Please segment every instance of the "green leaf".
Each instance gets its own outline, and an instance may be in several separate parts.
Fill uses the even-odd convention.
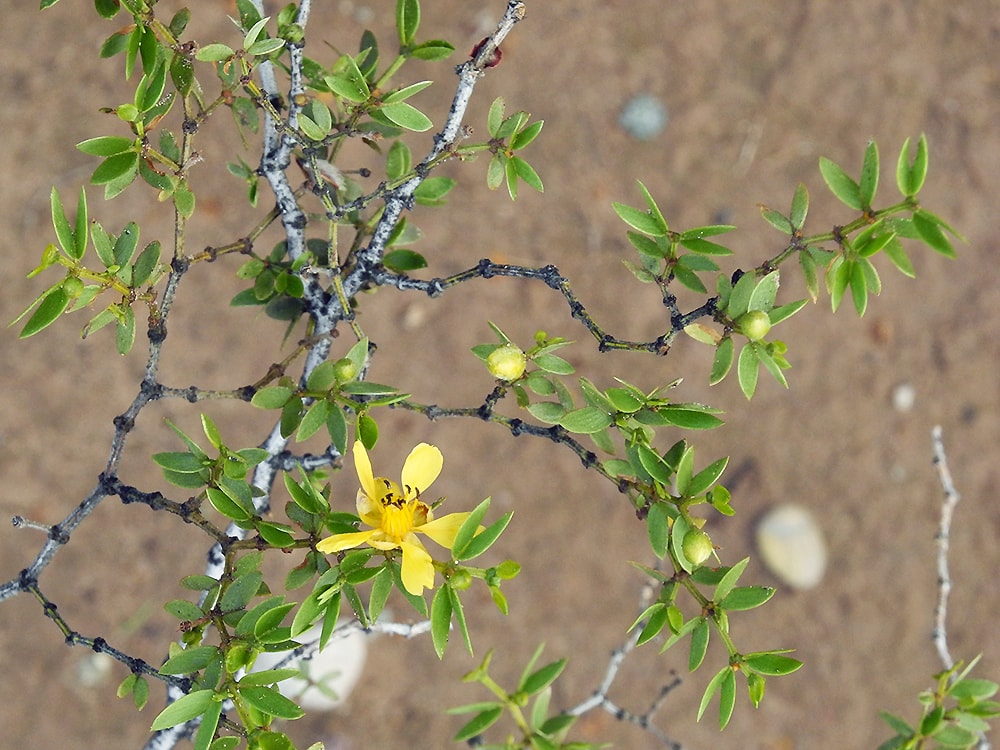
[[[217,646],[190,646],[168,659],[159,669],[162,674],[181,675],[190,674],[206,667],[214,659],[218,658],[221,653]]]
[[[406,144],[399,140],[394,141],[387,154],[385,167],[386,171],[386,176],[391,180],[397,180],[409,171],[411,167],[411,153]]]
[[[293,396],[294,392],[291,388],[283,386],[270,386],[258,390],[251,399],[251,404],[262,409],[277,409],[282,408],[289,399]]]
[[[769,311],[774,303],[780,282],[780,273],[777,269],[762,277],[756,284],[748,302],[748,311],[759,310]]]
[[[334,447],[343,456],[346,452],[348,432],[346,418],[342,409],[338,407],[331,410],[327,419],[327,429]]]
[[[323,128],[306,114],[300,113],[298,117],[298,123],[299,127],[306,136],[313,141],[322,141],[329,133],[329,129]]]
[[[692,477],[688,485],[685,495],[692,497],[697,496],[707,491],[719,478],[724,471],[729,461],[729,457],[724,457],[715,461]]]
[[[636,641],[636,645],[641,645],[647,642],[659,634],[666,625],[668,620],[669,609],[665,604],[659,602],[646,609],[641,618],[647,621]]]
[[[388,119],[395,124],[406,129],[417,132],[423,132],[430,129],[434,123],[422,112],[406,102],[384,103],[378,110]]]
[[[231,59],[235,53],[233,49],[224,44],[218,43],[212,43],[202,47],[195,53],[195,58],[202,62],[222,62]]]
[[[454,52],[455,48],[451,43],[445,40],[436,39],[427,41],[415,46],[410,49],[410,56],[419,59],[426,61],[434,61],[446,59]]]
[[[658,409],[656,413],[661,423],[673,425],[684,429],[699,430],[715,428],[723,424],[723,420],[715,416],[708,407],[696,404],[669,404]]]
[[[559,422],[560,426],[572,433],[581,434],[592,434],[600,431],[611,425],[612,419],[608,413],[592,406],[588,406],[570,411],[563,415]]]
[[[420,7],[419,0],[397,0],[396,13],[396,26],[401,47],[407,47],[412,45],[420,22]]]
[[[767,602],[775,593],[775,589],[767,586],[746,586],[742,587],[736,587],[718,603],[720,607],[728,610],[739,611],[752,609],[760,606]]]
[[[539,120],[525,127],[520,131],[511,139],[510,146],[511,150],[519,150],[524,148],[536,139],[542,129],[544,124],[544,120]]]
[[[770,309],[768,313],[770,321],[773,326],[795,314],[807,304],[807,300],[800,300]]]
[[[197,473],[206,467],[205,463],[198,457],[188,452],[165,452],[152,454],[152,459],[160,466],[173,472],[182,473]]]
[[[358,416],[356,429],[357,437],[368,451],[372,450],[377,442],[379,435],[379,431],[377,423],[368,413],[363,413]]]
[[[540,692],[550,685],[555,681],[564,669],[567,663],[567,659],[561,659],[543,666],[526,677],[523,677],[518,687],[518,692],[522,692],[528,695],[533,695]]]
[[[756,288],[756,280],[753,273],[743,273],[733,287],[726,307],[726,311],[729,316],[735,320],[747,312],[748,312],[751,298]]]
[[[759,364],[758,349],[758,344],[754,342],[745,344],[740,353],[737,368],[738,379],[741,389],[748,400],[752,398],[757,385]]]
[[[165,88],[167,73],[167,66],[161,60],[148,75],[144,75],[136,89],[135,100],[135,105],[139,111],[144,113],[153,109],[160,100]]]
[[[734,670],[728,669],[722,681],[720,692],[720,707],[719,722],[720,730],[725,729],[731,719],[734,708],[736,687]]]
[[[723,256],[732,255],[733,251],[722,245],[706,240],[698,238],[681,238],[680,244],[693,252],[704,255]]]
[[[923,210],[918,210],[913,214],[912,221],[914,227],[924,242],[935,251],[949,258],[956,258],[956,253],[950,241],[941,229],[941,222],[931,214]]]
[[[853,302],[859,317],[863,317],[866,310],[868,293],[865,272],[862,262],[868,262],[860,258],[855,262],[849,264],[850,269],[849,286],[851,291]]]
[[[220,609],[224,612],[230,612],[243,609],[258,592],[264,576],[258,571],[252,571],[235,579],[223,593],[219,603]]]
[[[792,234],[794,231],[794,227],[789,218],[779,212],[762,205],[759,208],[763,219],[773,227],[779,231],[786,234]]]
[[[723,576],[717,585],[713,595],[713,601],[718,602],[726,598],[733,589],[738,580],[745,570],[749,562],[750,558],[746,557],[728,569]]]
[[[186,600],[180,599],[168,601],[164,606],[164,610],[173,616],[183,621],[192,621],[200,619],[205,613],[195,604]]]
[[[459,529],[452,544],[452,552],[456,560],[462,559],[460,556],[475,535],[477,530],[489,507],[492,498],[488,497],[478,504],[476,508],[470,512],[468,516]]]
[[[270,19],[269,15],[268,17],[263,17],[256,21],[246,33],[243,43],[243,49],[248,50],[260,37],[264,30],[264,28]]]
[[[403,273],[427,267],[427,262],[423,255],[414,251],[406,249],[397,249],[386,253],[383,258],[383,264],[387,270],[399,273]]]
[[[660,559],[666,556],[669,527],[668,514],[660,503],[655,503],[649,509],[647,516],[647,531],[650,544],[655,555]]]
[[[366,80],[353,57],[349,55],[343,55],[334,66],[335,74],[324,78],[324,81],[333,92],[350,101],[359,103],[367,101],[370,97],[371,93]]]
[[[445,197],[456,185],[457,181],[451,178],[437,176],[439,177],[430,177],[421,182],[414,192],[414,197],[419,205],[430,206],[444,205]]]
[[[448,593],[448,586],[442,586],[436,591],[432,601],[430,614],[432,642],[436,653],[439,659],[443,658],[448,643],[452,611],[452,603]]]
[[[468,722],[457,732],[453,738],[454,742],[463,742],[477,736],[482,734],[502,716],[505,708],[501,705],[495,705],[480,712]]]
[[[745,661],[747,667],[759,674],[770,676],[783,676],[796,671],[804,665],[801,661],[775,653],[764,653],[759,655],[748,655]]]
[[[689,656],[689,671],[692,672],[696,671],[702,663],[706,654],[709,641],[710,629],[706,618],[703,616],[698,618],[698,622],[694,628],[691,635],[691,642]]]
[[[50,194],[51,215],[53,225],[59,244],[67,255],[76,259],[80,257],[75,255],[76,240],[74,236],[74,232],[65,213],[61,200],[55,187],[53,187]],[[81,197],[83,192],[81,188]]]
[[[535,190],[539,192],[544,192],[544,187],[540,178],[536,171],[528,162],[517,156],[513,156],[509,159],[518,177]]]
[[[270,716],[281,719],[292,720],[302,717],[306,714],[299,706],[274,689],[266,686],[254,686],[242,687],[237,685],[237,694],[248,704],[260,711]]]
[[[488,165],[487,176],[487,185],[490,190],[497,190],[503,181],[505,173],[505,159],[498,154],[494,154],[491,158]]]
[[[793,196],[790,213],[788,218],[793,229],[797,231],[801,229],[808,213],[809,201],[808,190],[804,184],[799,183]]]
[[[897,186],[903,196],[910,197],[916,196],[922,187],[926,176],[928,164],[928,149],[925,135],[921,135],[917,145],[917,151],[912,164],[909,157],[910,138],[905,140],[901,149],[897,164]]]
[[[487,129],[492,139],[498,137],[499,130],[503,117],[505,103],[503,97],[496,97],[493,101],[488,112],[487,123]]]
[[[845,173],[841,167],[826,157],[820,157],[819,164],[821,173],[824,180],[834,196],[850,208],[857,210],[864,210],[859,185]]]
[[[727,675],[732,675],[732,669],[727,665],[714,675],[705,690],[703,694],[697,715],[697,719],[699,722],[713,696],[720,688]]]
[[[462,561],[472,559],[482,554],[489,549],[506,528],[512,518],[513,511],[508,511],[499,519],[478,533],[463,547],[454,553],[455,559]]]
[[[652,236],[665,236],[668,230],[666,223],[648,213],[624,204],[615,202],[611,205],[621,220],[633,228],[644,234]]]
[[[731,368],[734,358],[734,351],[735,345],[732,337],[726,336],[718,344],[710,373],[709,384],[714,385],[722,381],[726,376]]]
[[[82,152],[91,155],[107,157],[126,152],[132,148],[135,142],[131,139],[124,137],[119,137],[108,136],[104,137],[97,137],[85,140],[77,144],[76,148]]]
[[[61,284],[50,289],[43,299],[38,307],[25,324],[18,336],[22,339],[27,338],[37,333],[50,325],[64,312],[70,301]]]
[[[214,700],[214,690],[205,689],[192,692],[183,696],[166,707],[154,720],[149,731],[158,731],[184,723],[205,713]]]
[[[871,208],[876,193],[879,176],[879,157],[876,142],[873,140],[868,143],[863,160],[859,188],[859,195],[863,208],[867,210]]]
[[[135,152],[121,153],[107,158],[95,169],[90,178],[91,183],[97,185],[107,184],[130,177],[133,179],[138,172],[139,156]]]
[[[636,445],[636,450],[641,466],[655,480],[665,485],[669,485],[673,476],[673,471],[659,454],[643,444]]]
[[[575,369],[571,364],[564,359],[554,354],[540,354],[533,357],[531,361],[544,371],[560,375],[568,375],[573,373]]]
[[[321,399],[313,402],[309,407],[299,425],[296,435],[296,441],[300,442],[306,440],[314,434],[327,423],[330,412],[336,408],[335,406],[325,399]]]
[[[132,287],[138,287],[146,283],[157,266],[159,261],[161,246],[159,241],[151,241],[144,249],[137,258],[134,264],[132,274]]]
[[[212,741],[215,735],[221,717],[223,706],[222,701],[213,701],[209,706],[203,715],[197,731],[193,740],[193,750],[208,750],[213,745]]]

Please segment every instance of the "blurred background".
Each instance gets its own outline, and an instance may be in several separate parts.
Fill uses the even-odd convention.
[[[492,339],[488,319],[528,346],[536,329],[578,340],[566,358],[602,388],[617,374],[646,389],[685,377],[675,396],[724,408],[726,426],[693,436],[701,465],[727,454],[735,519],[710,518],[708,527],[727,565],[753,552],[754,522],[773,505],[792,500],[813,512],[828,542],[829,566],[821,585],[801,593],[783,586],[754,558],[745,580],[780,587],[767,607],[733,619],[735,641],[746,651],[792,646],[806,667],[770,683],[761,709],[753,711],[741,686],[732,724],[720,735],[712,707],[701,725],[693,723],[701,692],[725,654],[716,642],[702,671],[687,676],[684,647],[659,656],[653,643],[628,659],[610,696],[630,711],[643,712],[676,669],[683,679],[656,716],[657,725],[686,748],[773,748],[873,747],[889,735],[877,716],[882,708],[916,719],[916,696],[940,667],[930,639],[936,595],[936,534],[942,492],[931,462],[930,427],[941,423],[961,501],[952,530],[950,644],[956,659],[983,654],[981,675],[997,680],[1000,643],[995,626],[1000,517],[996,510],[1000,291],[995,266],[1000,175],[1000,15],[995,0],[813,3],[778,0],[769,2],[535,1],[505,44],[503,62],[479,83],[467,121],[480,136],[494,96],[547,122],[541,136],[524,154],[545,181],[544,195],[522,188],[517,203],[485,187],[486,160],[443,167],[459,183],[446,208],[414,211],[431,277],[456,273],[484,258],[531,265],[556,263],[593,316],[618,337],[649,341],[666,323],[656,291],[638,284],[620,261],[633,253],[610,202],[642,204],[636,178],[647,184],[674,229],[720,222],[736,224],[727,273],[777,253],[783,238],[759,218],[758,203],[786,212],[797,182],[805,182],[813,199],[806,231],[823,231],[850,218],[826,192],[816,164],[824,154],[856,176],[867,140],[877,139],[883,160],[880,206],[896,201],[894,167],[902,140],[927,133],[932,158],[922,203],[965,234],[956,261],[913,246],[913,281],[878,259],[885,290],[860,321],[848,302],[833,316],[824,298],[781,326],[791,363],[789,392],[763,377],[754,401],[746,402],[733,378],[709,389],[710,349],[684,339],[665,357],[599,354],[560,296],[543,285],[500,279],[467,283],[436,300],[386,289],[363,299],[358,321],[380,349],[371,377],[443,406],[476,406],[493,385],[469,347]],[[516,511],[501,553],[523,563],[523,575],[505,586],[512,612],[504,619],[478,590],[467,599],[476,657],[454,646],[439,663],[428,640],[373,639],[364,676],[344,708],[287,727],[304,746],[318,739],[339,750],[446,746],[463,721],[440,709],[489,697],[458,679],[493,647],[496,679],[510,686],[539,642],[547,643],[543,659],[572,657],[552,705],[573,706],[592,694],[636,614],[643,577],[627,563],[644,548],[645,530],[614,488],[583,471],[568,450],[474,422],[428,422],[411,414],[383,414],[375,470],[392,475],[416,441],[434,442],[445,454],[445,470],[435,487],[453,511],[493,496],[493,512]],[[125,131],[98,109],[131,100],[134,83],[122,83],[122,59],[98,60],[99,46],[125,19],[102,22],[88,3],[63,3],[41,14],[34,3],[6,9],[0,29],[0,150],[0,234],[7,271],[0,280],[0,320],[12,321],[57,274],[25,280],[52,236],[47,195],[54,184],[70,207],[97,162],[73,147],[86,138]],[[21,343],[16,328],[0,327],[0,514],[55,524],[93,487],[107,459],[113,419],[133,399],[144,367],[143,338],[126,358],[117,356],[109,328],[83,343],[76,315]],[[40,582],[76,630],[158,664],[177,627],[161,604],[186,594],[176,581],[204,568],[205,536],[177,520],[108,499],[72,537]],[[0,725],[8,748],[140,747],[164,697],[157,686],[144,713],[113,695],[126,670],[69,647],[34,599],[19,597],[0,605]],[[251,383],[283,356],[282,325],[226,301],[241,288],[235,257],[186,275],[164,349],[163,384],[228,389]],[[197,146],[205,160],[192,173],[199,204],[187,238],[188,253],[242,237],[271,204],[265,184],[257,211],[247,205],[244,186],[224,169],[236,152],[253,165],[259,157],[223,114],[209,121]],[[165,417],[195,434],[200,409],[212,415],[231,444],[254,445],[267,433],[270,415],[236,404],[162,401],[143,411],[120,474],[127,483],[172,494],[147,456],[178,446]],[[458,52],[449,62],[410,65],[409,80],[435,80],[414,102],[440,125],[453,91],[453,66],[496,24],[505,3],[426,0],[419,37],[452,40]],[[386,57],[394,47],[393,3],[314,2],[306,53],[326,64],[356,48],[364,27],[377,32]],[[129,220],[171,249],[170,214],[142,187],[108,203],[91,187],[90,213],[115,233]],[[575,736],[628,748],[663,747],[653,737],[602,712],[583,718]],[[201,42],[238,43],[230,2],[198,2],[191,28]],[[0,579],[9,580],[31,561],[43,540],[38,532],[6,527],[0,538]],[[622,126],[622,112],[636,96],[653,97],[666,117],[642,139]],[[352,510],[356,483],[351,469],[334,477],[334,497]],[[789,268],[778,301],[805,297],[800,276]],[[378,165],[376,155],[358,150],[341,169]],[[912,409],[892,402],[901,385],[912,389]],[[416,156],[430,148],[427,134],[408,138]],[[162,0],[156,12],[167,19],[181,4]],[[391,601],[394,616],[410,618],[403,601]]]

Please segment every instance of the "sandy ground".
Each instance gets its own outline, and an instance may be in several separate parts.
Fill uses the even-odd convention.
[[[942,423],[962,500],[953,531],[950,643],[958,658],[984,653],[983,674],[997,679],[1000,644],[996,629],[999,514],[995,507],[1000,296],[995,269],[1000,162],[997,4],[993,0],[811,3],[529,1],[528,17],[506,44],[504,62],[480,84],[469,120],[479,129],[494,95],[547,121],[529,156],[546,183],[544,196],[525,192],[516,204],[484,188],[485,162],[446,168],[461,183],[449,210],[416,212],[433,274],[446,276],[486,256],[525,264],[556,263],[594,316],[618,336],[649,339],[661,329],[662,309],[619,263],[630,251],[610,201],[640,202],[634,179],[643,179],[677,229],[724,219],[739,226],[734,263],[749,266],[779,249],[781,238],[757,217],[758,202],[784,210],[800,180],[813,194],[812,226],[819,230],[844,219],[821,183],[816,160],[826,154],[856,174],[867,138],[876,138],[884,155],[883,190],[893,193],[892,167],[902,139],[927,132],[932,168],[923,200],[967,236],[955,262],[923,250],[912,253],[918,277],[906,280],[881,262],[885,291],[860,322],[847,306],[833,317],[821,302],[782,326],[792,363],[790,392],[766,381],[749,405],[732,382],[708,388],[709,353],[691,341],[679,344],[666,360],[634,355],[600,356],[558,296],[543,287],[498,280],[467,285],[437,301],[385,291],[366,301],[360,322],[381,348],[378,371],[425,402],[472,406],[491,387],[468,347],[489,339],[486,319],[526,341],[537,327],[578,340],[570,360],[599,384],[619,373],[649,389],[683,375],[679,398],[709,402],[726,410],[726,426],[695,438],[702,458],[732,455],[735,520],[709,522],[726,563],[750,553],[754,519],[775,502],[793,500],[814,510],[828,538],[832,563],[822,586],[803,594],[782,589],[764,610],[734,619],[735,638],[744,649],[794,646],[807,667],[770,685],[761,710],[753,711],[742,693],[728,731],[692,721],[708,670],[684,677],[655,720],[685,748],[870,748],[886,737],[878,709],[916,716],[916,695],[939,667],[929,639],[936,593],[934,536],[941,493],[930,460],[930,428]],[[507,587],[513,614],[505,621],[484,605],[471,616],[478,657],[494,646],[497,677],[509,683],[541,640],[550,658],[573,657],[553,702],[570,706],[590,695],[635,611],[641,578],[627,563],[646,533],[614,490],[581,472],[575,458],[537,440],[514,439],[482,424],[433,424],[396,413],[384,417],[379,459],[391,467],[420,439],[442,446],[447,466],[436,488],[456,506],[492,494],[496,511],[516,510],[505,551],[525,565],[524,575]],[[72,145],[116,127],[98,108],[128,100],[117,65],[96,60],[97,47],[114,26],[99,22],[87,3],[65,3],[41,16],[33,3],[6,12],[0,31],[1,228],[7,271],[0,283],[0,320],[11,321],[41,288],[24,277],[51,238],[47,196],[51,185],[72,196],[95,164]],[[142,368],[142,348],[119,359],[107,334],[80,342],[80,319],[19,343],[14,328],[0,328],[0,513],[56,523],[90,490],[107,456],[112,419],[132,399]],[[177,627],[160,607],[183,593],[175,581],[203,566],[204,538],[175,520],[108,501],[83,525],[41,580],[73,627],[154,662]],[[20,597],[0,607],[0,745],[11,748],[137,748],[163,699],[158,690],[143,715],[113,695],[123,669],[87,682],[90,653],[68,647],[32,598]],[[427,640],[406,641],[374,640],[366,678],[342,713],[309,717],[289,729],[304,743],[322,738],[338,749],[445,747],[460,722],[443,714],[428,685],[446,706],[487,698],[456,679],[475,662],[456,648],[439,664]],[[280,355],[278,325],[223,304],[236,290],[235,260],[187,276],[165,350],[164,383],[229,388],[251,381]],[[226,125],[202,142],[208,162],[198,170],[200,211],[191,227],[190,248],[219,244],[244,233],[254,220],[238,185],[212,157],[231,154],[234,132]],[[149,489],[163,484],[142,456],[175,447],[164,416],[195,430],[197,411],[180,402],[161,402],[143,413],[121,474]],[[642,711],[675,669],[686,672],[684,652],[659,656],[650,648],[629,660],[611,696],[629,710]],[[503,3],[425,2],[422,35],[448,38],[470,49]],[[139,192],[107,205],[91,190],[91,210],[110,228],[137,219],[146,239],[171,236],[160,207]],[[624,102],[644,91],[662,98],[671,113],[666,131],[651,142],[635,142],[616,123]],[[317,4],[309,37],[353,49],[360,33],[356,3]],[[627,748],[658,748],[651,736],[601,713],[583,719],[577,737]],[[206,406],[235,442],[256,443],[267,428],[266,416],[228,403]],[[42,541],[36,532],[7,529],[0,538],[0,578],[7,580],[28,563]],[[414,73],[438,81],[419,102],[438,114],[451,93],[449,63]],[[915,409],[895,412],[890,394],[902,382],[916,389]],[[236,39],[221,12],[204,39]],[[782,299],[803,297],[801,281],[789,273]],[[775,583],[755,560],[747,576],[760,583]],[[371,24],[391,46],[387,14]],[[353,478],[345,472],[341,496],[353,497]],[[196,13],[225,10],[215,1]]]

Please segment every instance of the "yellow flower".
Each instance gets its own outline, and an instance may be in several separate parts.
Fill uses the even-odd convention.
[[[443,456],[437,447],[424,443],[417,445],[405,460],[400,483],[381,477],[374,476],[369,458],[363,445],[358,440],[353,447],[354,462],[361,486],[357,496],[357,509],[361,520],[372,528],[366,531],[337,534],[320,541],[315,548],[321,552],[329,554],[366,544],[381,550],[402,549],[401,577],[404,587],[410,594],[421,595],[424,588],[433,588],[435,573],[432,558],[416,534],[424,534],[441,546],[450,549],[459,530],[470,513],[452,513],[435,520],[430,506],[419,498],[439,475],[443,465]]]

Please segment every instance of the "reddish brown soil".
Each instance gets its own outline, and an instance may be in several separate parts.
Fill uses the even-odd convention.
[[[437,276],[462,270],[483,256],[527,264],[556,263],[594,316],[618,336],[649,340],[663,328],[663,308],[619,263],[630,251],[610,201],[640,202],[634,179],[643,179],[677,229],[724,219],[739,226],[733,265],[750,266],[780,249],[781,237],[758,219],[758,202],[784,210],[800,180],[813,194],[812,227],[819,231],[847,218],[827,196],[816,166],[824,154],[856,173],[867,138],[881,145],[885,201],[892,200],[895,157],[903,139],[927,132],[932,168],[923,200],[966,235],[955,261],[916,249],[914,281],[880,263],[885,289],[861,321],[848,309],[808,308],[780,329],[789,346],[791,391],[766,381],[749,405],[732,382],[709,389],[707,348],[685,340],[665,359],[634,355],[600,356],[561,298],[543,286],[502,280],[473,282],[436,300],[384,290],[364,302],[360,322],[382,348],[372,377],[398,384],[423,402],[474,406],[491,385],[468,348],[490,338],[487,319],[524,341],[539,327],[580,341],[568,356],[581,372],[606,386],[617,373],[648,389],[684,375],[678,397],[722,406],[728,424],[710,434],[694,435],[702,460],[730,454],[736,518],[709,525],[726,563],[750,553],[753,520],[774,502],[794,500],[814,510],[828,538],[832,564],[823,585],[805,594],[781,590],[764,610],[732,619],[741,648],[795,647],[806,668],[771,683],[761,709],[751,710],[742,691],[728,731],[692,721],[708,670],[687,677],[685,654],[643,649],[628,662],[611,697],[629,710],[642,711],[675,669],[686,674],[655,720],[685,747],[770,748],[872,747],[885,737],[879,709],[916,716],[916,696],[940,667],[930,641],[936,586],[934,537],[941,493],[930,459],[930,427],[943,424],[961,500],[953,531],[950,643],[957,658],[983,653],[983,675],[998,677],[997,593],[1000,517],[996,509],[1000,340],[996,234],[1000,185],[1000,24],[993,1],[698,3],[529,1],[528,15],[506,44],[504,60],[479,86],[469,121],[481,132],[487,106],[496,94],[547,122],[528,155],[546,182],[543,196],[525,191],[516,204],[484,188],[485,161],[446,169],[461,182],[449,209],[417,211],[423,250]],[[395,413],[384,416],[378,460],[392,467],[420,439],[441,445],[447,465],[437,488],[459,507],[492,494],[495,511],[516,510],[504,551],[524,564],[524,575],[507,586],[512,614],[501,619],[478,591],[468,597],[478,658],[494,646],[497,677],[509,684],[541,640],[549,658],[572,657],[553,703],[571,706],[590,695],[635,611],[641,577],[626,561],[645,558],[643,528],[614,489],[582,471],[576,458],[548,442],[510,436],[480,423],[432,423]],[[131,99],[116,62],[95,60],[97,47],[114,26],[98,21],[89,4],[66,2],[40,16],[35,2],[6,10],[0,32],[2,163],[0,214],[6,271],[0,284],[0,320],[9,321],[42,289],[25,277],[52,236],[47,197],[51,184],[72,197],[95,164],[72,144],[117,128],[98,108]],[[77,318],[21,343],[14,328],[0,328],[0,513],[56,523],[91,489],[107,457],[112,418],[132,399],[142,370],[142,347],[120,359],[107,332],[81,343]],[[205,538],[174,519],[108,501],[82,526],[41,580],[72,626],[155,663],[176,629],[161,604],[183,594],[176,580],[201,568]],[[143,715],[113,695],[122,667],[95,687],[81,687],[79,669],[92,655],[69,647],[27,595],[0,605],[0,745],[12,748],[138,748],[163,700],[158,689]],[[427,640],[405,641],[375,640],[366,676],[345,713],[307,718],[291,729],[304,744],[321,737],[340,749],[444,747],[460,723],[440,708],[487,697],[456,679],[475,662],[456,648],[439,664]],[[229,388],[251,382],[279,357],[280,328],[252,311],[229,309],[236,260],[192,271],[184,283],[164,353],[164,383]],[[255,216],[218,160],[238,144],[226,124],[206,137],[189,249],[222,243],[246,232]],[[130,440],[122,477],[144,488],[163,484],[144,456],[176,445],[163,417],[196,430],[197,410],[170,400],[146,410]],[[451,38],[464,53],[503,3],[425,2],[423,35]],[[171,238],[162,208],[139,190],[108,205],[91,189],[91,210],[111,229],[135,218],[147,238]],[[642,91],[660,96],[670,109],[669,127],[653,142],[633,142],[616,124],[623,102]],[[318,4],[308,35],[353,50],[360,31],[344,3]],[[602,713],[584,718],[577,736],[630,748],[658,747],[649,736]],[[230,403],[206,406],[236,443],[255,444],[267,428],[266,415]],[[0,542],[0,579],[10,579],[31,560],[42,540],[37,532],[6,529]],[[439,82],[420,100],[427,112],[440,113],[452,87],[449,63],[414,73]],[[906,414],[893,411],[890,393],[903,381],[916,388],[916,407]],[[195,12],[220,14],[202,40],[236,38],[215,1]],[[803,297],[801,281],[786,273],[783,300]],[[335,486],[349,508],[354,479],[346,474]],[[389,14],[374,24],[390,47]],[[775,583],[754,561],[748,578]]]

